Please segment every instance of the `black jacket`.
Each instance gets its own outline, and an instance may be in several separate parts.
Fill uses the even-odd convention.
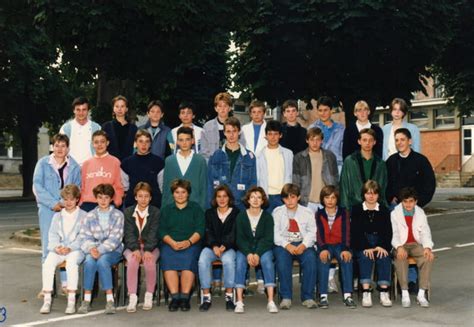
[[[240,211],[234,207],[229,215],[223,224],[218,216],[216,208],[211,208],[206,211],[205,216],[206,223],[205,236],[204,246],[208,247],[212,249],[215,246],[219,246],[224,245],[226,249],[236,249],[236,237],[235,239],[236,229],[235,224],[237,215]]]
[[[158,208],[150,205],[148,209],[149,214],[145,225],[142,230],[141,237],[144,243],[144,250],[150,252],[158,247],[158,232],[160,212]],[[134,205],[125,209],[124,214],[124,235],[123,240],[125,249],[129,249],[133,251],[140,249],[139,236],[139,231],[136,224],[136,220],[133,216],[136,206]]]
[[[293,153],[295,155],[300,152],[306,149],[307,145],[306,140],[307,130],[298,123],[296,126],[290,126],[285,122],[282,126],[282,137],[280,140],[280,146],[290,149]]]
[[[115,124],[120,124],[115,120],[111,121],[106,122],[102,125],[102,129],[106,132],[109,139],[109,145],[107,149],[110,154],[116,157],[121,161],[125,158],[133,154],[134,148],[134,141],[135,135],[137,131],[137,127],[135,124],[128,122],[128,132],[124,143],[121,151],[120,147],[118,137],[116,130]]]
[[[351,154],[357,150],[360,150],[360,145],[358,144],[359,132],[355,121],[348,123],[344,131],[343,141],[343,145],[342,154],[344,159]],[[376,143],[373,150],[375,154],[381,158],[383,158],[382,154],[383,146],[383,131],[379,126],[372,124],[370,128],[375,131],[376,137]]]
[[[399,191],[405,187],[414,187],[418,194],[418,206],[423,207],[430,202],[434,194],[436,186],[436,181],[433,169],[427,158],[423,155],[412,150],[406,158],[401,157],[398,153],[391,155],[386,162],[388,179],[388,183],[386,192],[387,200],[390,204],[394,197],[398,197]]]
[[[391,251],[392,229],[390,217],[390,213],[386,207],[382,205],[379,206],[379,211],[364,211],[361,203],[351,208],[351,248],[356,251],[360,251],[371,248],[368,243],[366,235],[368,233],[372,233],[376,232],[379,237],[379,241],[377,245],[383,248],[389,252]],[[373,214],[373,218],[372,223],[370,220],[370,214]]]

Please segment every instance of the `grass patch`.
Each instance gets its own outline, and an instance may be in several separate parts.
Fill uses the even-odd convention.
[[[474,201],[474,195],[462,195],[460,196],[455,196],[448,198],[448,200],[453,201]]]
[[[38,237],[40,236],[40,232],[39,228],[31,228],[27,229],[23,232],[24,234],[29,236],[32,237]]]
[[[14,174],[0,173],[0,189],[22,189],[23,185],[22,180],[22,176],[19,174]]]

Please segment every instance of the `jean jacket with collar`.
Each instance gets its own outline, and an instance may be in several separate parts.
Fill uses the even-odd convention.
[[[230,173],[230,161],[227,155],[225,145],[220,149],[216,150],[209,160],[208,165],[208,191],[209,199],[212,199],[213,194],[216,187],[224,184],[229,186],[235,199],[235,205],[240,209],[244,208],[241,201],[242,198],[250,187],[257,184],[256,167],[256,159],[254,154],[246,149],[243,145],[240,145],[240,155],[235,165],[232,175]]]

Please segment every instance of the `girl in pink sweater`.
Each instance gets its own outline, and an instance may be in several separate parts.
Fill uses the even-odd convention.
[[[118,209],[122,204],[122,200],[124,192],[121,180],[121,176],[120,161],[115,157],[111,155],[106,151],[109,144],[109,140],[105,131],[100,130],[93,133],[92,137],[92,141],[95,152],[94,157],[84,162],[81,171],[82,178],[81,189],[81,209],[88,212],[95,208],[97,204],[96,200],[93,194],[93,188],[100,184],[110,184],[114,187],[115,193],[113,200],[114,204]]]

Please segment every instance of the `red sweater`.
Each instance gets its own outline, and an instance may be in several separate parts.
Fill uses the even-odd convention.
[[[412,243],[417,243],[414,237],[413,232],[412,224],[413,222],[413,216],[407,216],[406,214],[405,219],[408,229],[408,235],[407,240],[405,244]]]
[[[110,184],[114,187],[115,193],[113,200],[116,206],[120,206],[122,204],[122,200],[124,193],[123,187],[121,181],[121,174],[120,161],[115,157],[109,154],[100,158],[96,157],[89,159],[82,164],[81,175],[82,182],[81,189],[81,203],[86,202],[97,202],[93,194],[93,188],[100,184],[106,183]]]
[[[329,227],[328,219],[325,209],[318,210],[316,214],[317,234],[317,246],[322,250],[328,249],[328,245],[337,245],[342,244],[345,250],[350,250],[350,220],[346,210],[338,208],[334,222],[331,229]]]

